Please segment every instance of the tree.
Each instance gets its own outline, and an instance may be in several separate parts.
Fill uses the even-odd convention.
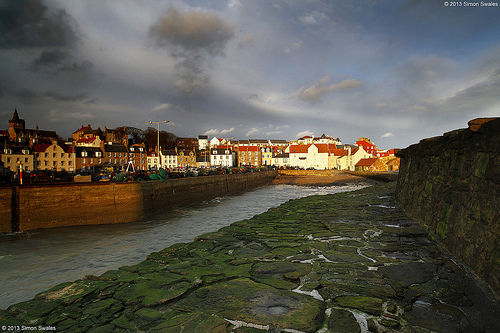
[[[148,127],[143,133],[143,139],[146,146],[148,150],[154,150],[157,145],[157,129],[152,127]],[[172,133],[165,131],[160,131],[160,145],[162,149],[175,149],[175,144],[177,137]]]

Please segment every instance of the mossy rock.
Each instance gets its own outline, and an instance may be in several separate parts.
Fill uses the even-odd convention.
[[[101,323],[105,323],[113,319],[116,313],[123,310],[123,305],[121,302],[111,298],[107,298],[109,299],[99,300],[86,305],[82,310],[81,315],[81,319],[91,318],[100,322]]]
[[[337,333],[343,333],[347,332],[352,333],[358,333],[362,331],[356,319],[352,313],[348,310],[336,309],[332,309],[328,321],[328,332]]]
[[[310,264],[306,264],[274,261],[272,262],[259,262],[254,264],[252,268],[251,275],[259,282],[267,284],[276,288],[288,290],[295,289],[298,285],[300,281],[300,277],[309,274],[311,271],[313,266]]]
[[[162,313],[154,309],[150,308],[142,308],[135,312],[136,316],[143,320],[148,321],[155,321],[161,318],[162,317]]]
[[[17,318],[21,320],[34,320],[38,318],[47,316],[61,305],[61,301],[52,299],[48,300],[38,298],[34,298],[36,299],[15,304],[9,307],[8,310],[10,312],[16,314]]]
[[[130,282],[138,279],[141,277],[139,274],[117,269],[119,270],[111,270],[106,272],[99,277],[106,280],[109,280],[121,282]]]
[[[180,281],[170,284],[165,285],[159,284],[155,281],[149,281],[145,280],[134,284],[124,285],[121,289],[116,292],[114,297],[127,305],[141,303],[145,306],[152,306],[168,302],[184,294],[188,290],[193,287],[192,283],[185,281]]]
[[[137,331],[137,329],[129,320],[126,316],[123,315],[111,321],[111,324],[115,325],[117,327],[127,330],[131,332]]]
[[[46,300],[54,300],[64,304],[69,304],[82,299],[87,296],[100,290],[102,290],[113,285],[114,284],[104,281],[86,279],[84,280],[78,280],[74,282],[70,282],[62,283],[46,291],[40,293],[36,295],[36,298],[40,298]]]
[[[141,275],[142,274],[152,273],[153,272],[158,271],[164,268],[165,267],[156,262],[149,260],[144,260],[138,264],[130,266],[124,266],[120,267],[121,270],[125,270],[126,271],[136,273]]]
[[[382,314],[382,306],[383,300],[379,298],[362,296],[341,296],[334,299],[334,303],[340,306],[359,310],[366,313],[378,316]]]
[[[209,315],[201,312],[189,313],[173,311],[169,311],[162,316],[162,323],[148,330],[148,332],[175,333],[207,332],[222,333],[228,333],[228,328],[232,325],[222,317],[214,315]]]
[[[321,327],[325,307],[324,303],[306,295],[295,293],[290,291],[280,290],[244,278],[223,282],[200,288],[178,302],[175,307],[180,311],[193,312],[202,312],[209,315],[214,315],[233,320],[237,320],[262,325],[272,325],[276,327],[292,329],[307,332],[314,332]]]

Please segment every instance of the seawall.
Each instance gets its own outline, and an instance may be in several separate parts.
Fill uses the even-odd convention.
[[[425,227],[436,236],[446,249],[474,271],[478,276],[489,284],[496,294],[500,296],[500,139],[500,118],[470,120],[469,128],[449,132],[442,136],[424,140],[403,150],[399,155],[401,162],[396,192],[397,200],[411,216],[420,220]]]
[[[191,205],[220,196],[235,194],[270,183],[276,176],[278,171],[261,171],[263,172],[199,177],[192,177],[162,181],[131,182],[123,183],[88,183],[42,186],[23,186],[0,188],[0,233],[29,230],[33,229],[80,225],[123,223],[136,221],[173,208]]]

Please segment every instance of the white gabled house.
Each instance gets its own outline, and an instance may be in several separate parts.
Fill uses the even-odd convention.
[[[341,154],[343,155],[336,159],[337,167],[338,171],[339,170],[355,171],[356,167],[355,167],[358,162],[362,159],[373,157],[370,153],[366,152],[363,147],[354,148],[347,146],[347,153]]]
[[[229,146],[224,148],[212,148],[210,152],[210,165],[213,167],[232,167],[236,166],[236,153]]]

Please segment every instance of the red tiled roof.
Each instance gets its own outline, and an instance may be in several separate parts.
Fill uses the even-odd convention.
[[[344,156],[348,154],[348,150],[344,149],[338,149],[334,147],[335,148],[330,148],[330,153],[331,153],[335,156]]]
[[[240,146],[239,149],[239,151],[244,151],[257,152],[259,151],[259,147],[257,146]]]
[[[93,141],[97,138],[95,137],[90,137],[88,138],[82,138],[77,141],[77,143],[90,143],[95,142]]]
[[[33,151],[36,152],[44,152],[48,149],[47,148],[51,146],[51,144],[46,144],[42,143],[40,144],[35,144],[33,147]]]
[[[357,164],[356,162],[356,166],[370,166],[377,161],[377,158],[364,158],[366,159],[361,159]]]
[[[76,131],[72,133],[78,133],[76,132],[84,131],[92,128],[91,127],[90,125],[86,126],[81,125],[83,126],[82,127]]]
[[[312,145],[291,145],[289,150],[290,154],[295,153],[308,153],[308,148]]]

